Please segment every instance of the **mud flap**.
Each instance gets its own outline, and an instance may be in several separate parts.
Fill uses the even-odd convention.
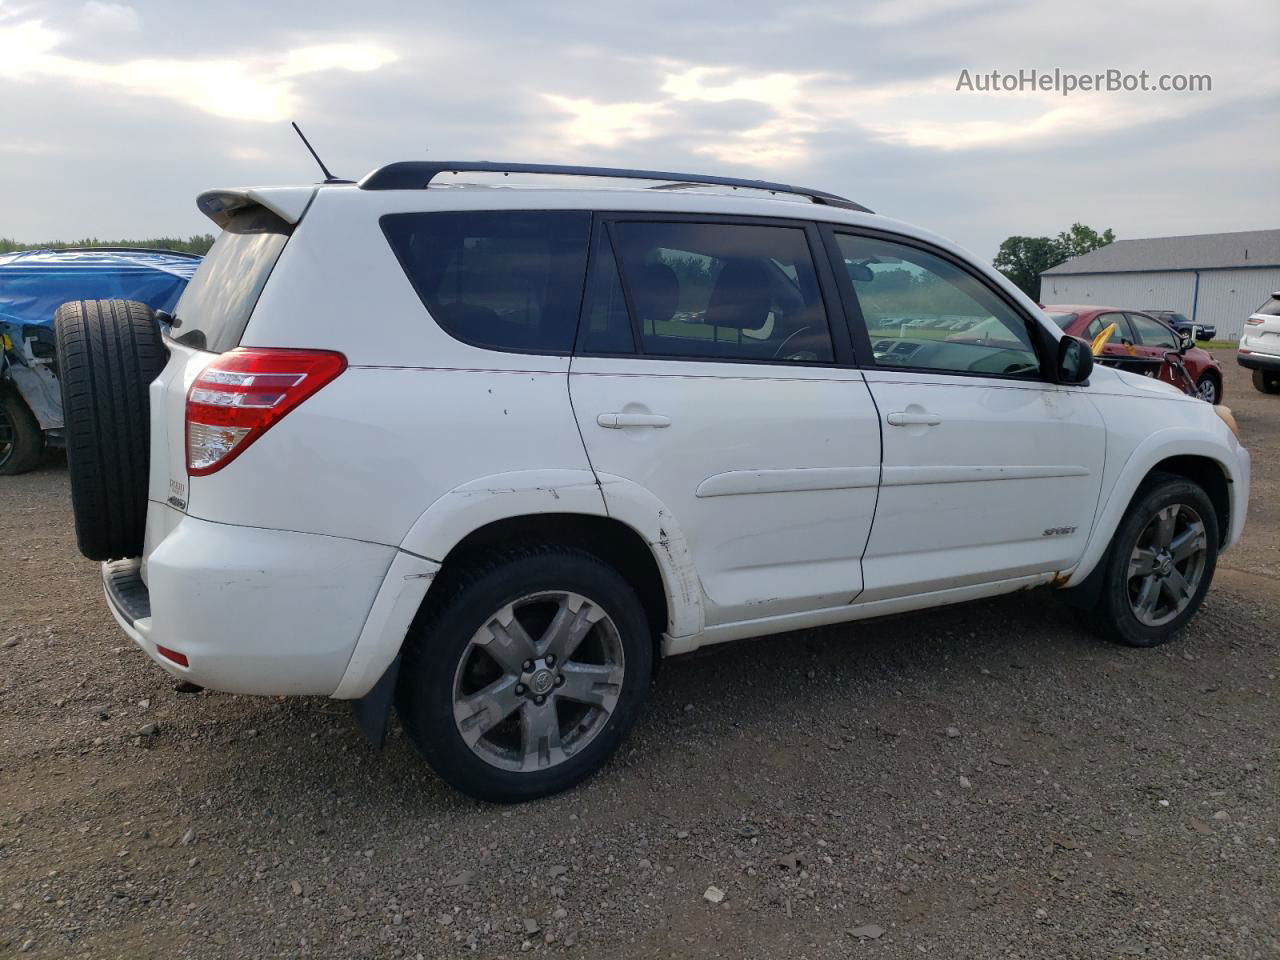
[[[360,730],[373,748],[379,750],[383,747],[402,656],[398,654],[381,677],[364,697],[352,701],[352,709]]]

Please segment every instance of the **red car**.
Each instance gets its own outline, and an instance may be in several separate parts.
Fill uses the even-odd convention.
[[[1158,378],[1182,389],[1184,385],[1175,369],[1165,358],[1168,353],[1178,351],[1200,397],[1213,404],[1221,403],[1223,395],[1223,379],[1220,365],[1209,352],[1194,345],[1185,346],[1176,332],[1162,321],[1139,311],[1110,307],[1063,305],[1046,305],[1042,309],[1067,333],[1089,343],[1110,324],[1115,323],[1117,328],[1099,359],[1108,364]]]

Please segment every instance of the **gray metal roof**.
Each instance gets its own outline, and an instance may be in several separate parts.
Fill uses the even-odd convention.
[[[1072,259],[1043,272],[1041,276],[1080,274],[1218,269],[1249,267],[1280,266],[1280,229],[1126,240],[1117,241],[1105,247]]]

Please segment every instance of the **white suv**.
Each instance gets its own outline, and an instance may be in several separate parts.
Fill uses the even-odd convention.
[[[1280,291],[1277,291],[1248,318],[1239,344],[1237,358],[1239,365],[1251,370],[1253,383],[1257,390],[1267,393],[1280,393]]]
[[[57,318],[75,512],[81,551],[102,561],[107,601],[125,632],[168,673],[192,683],[240,693],[321,695],[354,701],[366,733],[380,743],[392,702],[412,740],[443,779],[473,796],[509,802],[562,790],[602,766],[635,720],[658,659],[724,641],[925,608],[1045,585],[1068,588],[1104,634],[1138,647],[1161,643],[1190,619],[1209,588],[1218,553],[1240,538],[1250,469],[1229,414],[1151,379],[1101,367],[1006,279],[941,239],[829,194],[770,183],[654,172],[496,164],[398,163],[353,184],[210,191],[198,203],[223,231],[170,318],[118,300],[65,304]]]

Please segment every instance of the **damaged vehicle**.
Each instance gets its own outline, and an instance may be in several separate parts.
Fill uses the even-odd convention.
[[[200,256],[169,251],[126,248],[76,248],[24,251],[0,255],[0,343],[4,348],[0,364],[0,475],[20,474],[37,467],[46,448],[58,448],[64,445],[64,428],[53,320],[56,309],[64,302],[78,299],[119,298],[141,302],[157,312],[171,309],[200,263]]]
[[[660,659],[722,642],[877,617],[1043,587],[1064,589],[1100,635],[1137,648],[1166,643],[1198,612],[1221,554],[1242,536],[1250,465],[1230,413],[1157,380],[1106,367],[1003,276],[947,241],[832,194],[778,183],[653,171],[470,162],[403,162],[381,167],[357,183],[211,190],[197,204],[223,230],[169,318],[124,300],[74,302],[60,308],[57,325],[76,528],[81,552],[101,562],[106,602],[121,627],[158,666],[182,681],[240,694],[317,695],[352,701],[365,734],[380,744],[393,706],[409,738],[442,779],[472,796],[509,803],[565,790],[605,765],[636,720]]]

